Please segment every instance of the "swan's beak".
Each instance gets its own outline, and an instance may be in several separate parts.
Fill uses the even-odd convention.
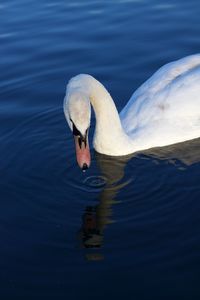
[[[89,168],[91,160],[90,153],[89,145],[88,140],[88,131],[85,136],[74,135],[75,144],[76,154],[77,161],[79,166],[83,171]]]

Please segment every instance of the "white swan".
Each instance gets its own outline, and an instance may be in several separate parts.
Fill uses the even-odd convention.
[[[163,146],[172,144],[196,138],[200,136],[200,54],[196,54],[165,65],[158,70],[155,74],[140,87],[135,92],[119,115],[115,105],[110,95],[101,83],[89,75],[81,74],[71,79],[68,84],[64,101],[64,112],[68,123],[74,135],[78,165],[83,169],[89,167],[90,163],[90,157],[88,141],[88,129],[90,125],[91,103],[94,109],[96,118],[96,124],[93,144],[96,151],[108,155],[117,156],[126,155],[138,151],[154,147]]]

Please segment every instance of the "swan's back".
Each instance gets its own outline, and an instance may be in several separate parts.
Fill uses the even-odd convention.
[[[153,138],[157,144],[163,145],[159,139],[171,139],[168,144],[181,141],[194,138],[200,136],[200,54],[190,56],[174,62],[169,63],[161,68],[134,93],[129,101],[120,114],[123,126],[126,132],[131,136],[150,139],[152,142]]]

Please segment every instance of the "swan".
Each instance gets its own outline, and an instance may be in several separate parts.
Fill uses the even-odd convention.
[[[91,104],[94,110],[96,119],[96,124],[93,141],[93,145],[96,151],[102,154],[113,156],[121,156],[130,154],[135,152],[152,148],[165,146],[200,137],[200,54],[195,54],[169,63],[163,66],[155,73],[135,91],[128,102],[119,114],[111,96],[104,86],[92,76],[85,74],[81,74],[74,77],[67,83],[66,94],[64,100],[64,113],[68,124],[74,136],[77,161],[79,166],[84,170],[88,168],[90,164],[90,153],[88,139],[88,134],[90,125],[91,111]]]

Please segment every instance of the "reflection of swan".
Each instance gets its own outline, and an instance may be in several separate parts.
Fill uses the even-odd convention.
[[[161,148],[155,148],[144,151],[144,154],[155,157],[161,159],[166,159],[170,162],[173,162],[173,158],[180,161],[185,165],[187,166],[200,162],[200,138],[190,141],[186,141],[186,142],[168,146]]]
[[[126,155],[138,151],[155,147],[169,145],[196,138],[200,136],[200,55],[198,54],[167,64],[160,69],[136,91],[122,111],[119,117],[114,103],[110,95],[104,87],[96,80],[92,76],[86,75],[79,75],[71,79],[68,85],[64,105],[64,110],[66,118],[75,138],[76,151],[78,164],[83,168],[87,168],[90,163],[90,158],[88,140],[88,130],[90,123],[90,101],[94,109],[96,117],[96,125],[94,139],[94,147],[97,152],[113,156]]]
[[[106,179],[106,183],[99,196],[99,203],[94,206],[86,206],[82,219],[82,224],[81,228],[79,232],[79,239],[80,237],[82,247],[87,248],[101,248],[103,244],[103,235],[105,227],[109,224],[113,223],[112,214],[112,205],[118,202],[115,199],[118,192],[125,186],[130,182],[121,182],[124,176],[124,170],[126,163],[132,156],[126,156],[114,158],[115,157],[110,157],[96,153],[97,162],[100,169],[101,173]],[[103,255],[100,253],[92,252],[86,255],[87,259],[92,260],[98,260],[103,259]]]
[[[85,248],[98,248],[99,250],[97,254],[96,251],[91,252],[86,255],[87,259],[92,260],[99,260],[103,259],[103,255],[99,251],[103,244],[103,239],[105,227],[109,224],[114,222],[113,221],[112,205],[119,203],[116,199],[118,193],[130,182],[130,178],[124,179],[125,175],[125,168],[129,161],[130,160],[140,156],[131,155],[118,157],[112,157],[96,153],[96,159],[102,175],[106,178],[106,184],[99,195],[99,203],[94,206],[86,207],[83,215],[81,228],[79,232],[79,237],[81,240],[81,245]],[[200,138],[161,148],[156,148],[145,151],[143,154],[151,159],[151,157],[157,158],[157,162],[163,159],[168,161],[170,164],[174,164],[177,160],[182,162],[185,166],[200,162]],[[132,171],[126,173],[132,176]]]

